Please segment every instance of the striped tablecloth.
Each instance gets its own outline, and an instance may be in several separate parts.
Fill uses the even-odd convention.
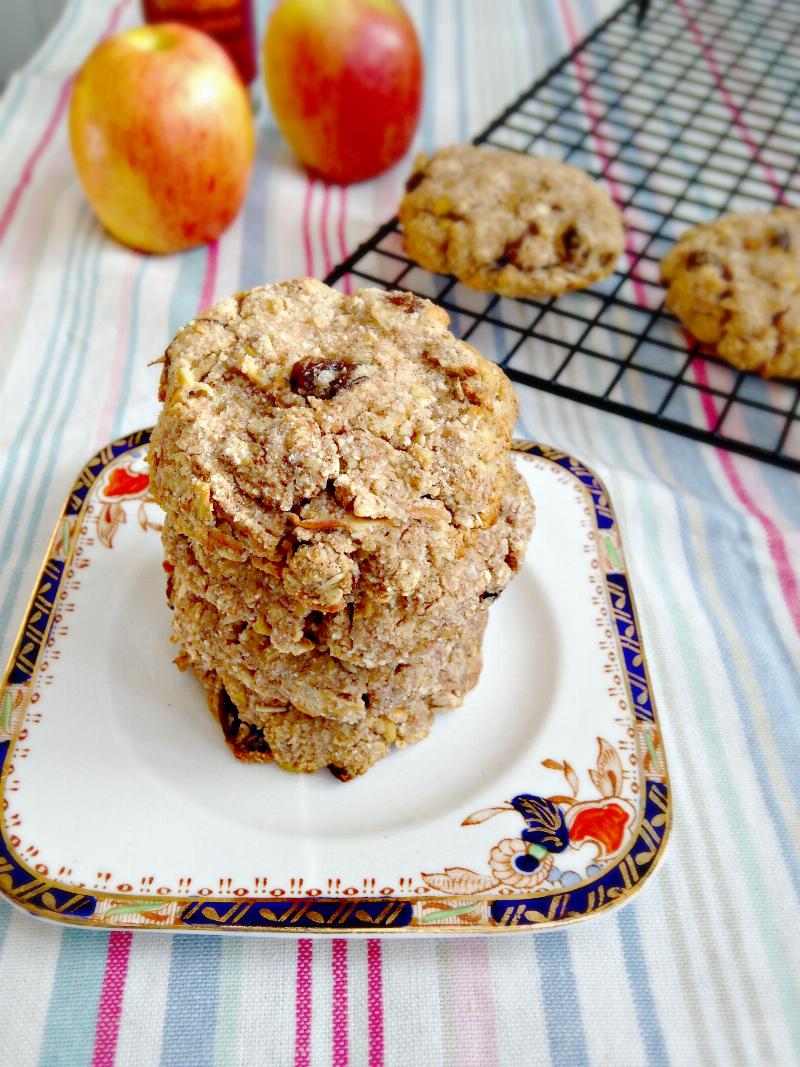
[[[0,903],[0,1064],[48,1065],[361,1064],[662,1064],[800,1064],[800,533],[800,496],[797,477],[543,394],[521,389],[523,433],[583,457],[606,479],[622,523],[663,723],[675,798],[674,837],[660,873],[629,906],[587,923],[552,933],[490,939],[409,941],[277,940],[79,932],[40,924]],[[0,100],[0,293],[2,330],[0,432],[0,630],[5,661],[64,494],[83,461],[110,438],[154,421],[156,374],[146,366],[180,325],[216,297],[257,283],[308,273],[320,276],[395,209],[405,168],[346,191],[309,180],[297,167],[261,104],[257,163],[245,210],[218,244],[177,257],[143,258],[105,239],[83,199],[71,166],[64,121],[72,75],[96,40],[139,19],[136,0],[71,0],[57,29]],[[413,0],[410,5],[426,49],[428,78],[419,142],[425,148],[467,138],[608,11],[607,0]],[[723,85],[720,100],[735,109],[735,97]],[[713,66],[713,40],[703,53]]]

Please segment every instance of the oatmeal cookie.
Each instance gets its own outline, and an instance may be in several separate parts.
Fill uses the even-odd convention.
[[[366,526],[348,545],[351,550],[346,558],[359,580],[338,584],[325,593],[320,574],[310,573],[306,589],[295,579],[299,565],[267,568],[258,557],[233,558],[215,552],[188,536],[180,515],[167,514],[162,537],[167,568],[177,569],[196,594],[209,600],[229,622],[252,622],[278,652],[299,655],[318,648],[354,665],[372,667],[403,662],[437,638],[458,633],[474,614],[497,597],[518,570],[533,523],[533,506],[521,475],[510,463],[499,521],[487,529],[466,532],[460,543],[447,528],[437,533],[416,520],[403,528]],[[312,560],[326,557],[326,547],[338,544],[340,530],[295,531],[286,537],[284,562],[313,550]]]
[[[180,332],[166,354],[161,389],[165,405],[153,435],[150,459],[153,491],[169,515],[172,526],[192,543],[197,562],[215,584],[223,613],[236,601],[248,612],[256,612],[277,650],[299,654],[318,644],[357,664],[376,667],[435,639],[439,625],[461,625],[485,595],[498,593],[511,577],[531,530],[533,513],[528,490],[507,457],[517,402],[503,373],[448,332],[444,312],[410,294],[365,290],[347,297],[311,279],[252,291],[223,302]]]
[[[176,569],[171,599],[173,635],[193,664],[204,670],[218,669],[230,683],[247,690],[263,707],[293,707],[307,716],[352,724],[432,696],[440,689],[440,678],[452,658],[465,643],[471,648],[479,644],[486,625],[487,608],[477,612],[465,626],[437,639],[405,661],[376,668],[357,668],[317,649],[295,656],[278,652],[256,624],[228,621],[207,599],[197,595],[181,569]]]
[[[484,146],[463,145],[444,148],[430,157],[418,156],[398,212],[409,256],[426,269],[453,275],[472,288],[496,292],[504,296],[552,296],[585,286],[610,274],[624,246],[624,221],[605,190],[580,170],[564,163]]]
[[[389,753],[392,747],[402,748],[428,735],[436,712],[457,707],[479,679],[481,668],[481,641],[486,619],[485,611],[481,618],[453,645],[426,693],[410,693],[403,704],[366,707],[362,717],[354,721],[310,715],[277,697],[271,698],[246,687],[236,673],[220,665],[208,666],[200,644],[187,653],[187,659],[206,688],[212,713],[218,718],[230,747],[239,760],[264,762],[274,759],[283,769],[309,773],[328,766],[339,779],[347,780],[360,774]]]
[[[500,370],[449,332],[446,313],[409,293],[364,290],[346,296],[312,279],[251,290],[221,302],[180,331],[164,355],[159,394],[164,405],[152,436],[149,459],[152,491],[166,512],[163,534],[168,599],[173,609],[173,637],[183,646],[177,662],[199,674],[232,748],[242,758],[277,761],[282,767],[309,772],[327,764],[345,778],[361,773],[390,750],[426,736],[437,708],[456,706],[478,679],[487,608],[518,569],[533,525],[534,509],[524,481],[508,456],[517,407],[512,388]]]
[[[280,555],[280,543],[309,503],[322,498],[345,509],[354,520],[403,523],[418,514],[467,530],[491,524],[497,516],[504,466],[517,409],[513,388],[499,368],[450,333],[446,312],[409,293],[363,290],[347,296],[311,278],[254,289],[223,301],[182,329],[165,353],[159,393],[164,405],[153,434],[150,456],[152,490],[166,509],[182,510],[201,532],[240,542],[270,559]]]
[[[712,347],[717,355],[737,368],[770,376],[800,378],[800,210],[779,206],[767,213],[732,214],[689,230],[666,255],[661,265],[662,280],[667,287],[665,303],[698,340]]]

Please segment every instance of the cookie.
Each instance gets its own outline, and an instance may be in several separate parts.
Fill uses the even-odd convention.
[[[757,372],[765,376],[800,378],[800,210],[779,206],[767,213],[732,214],[689,230],[666,255],[661,265],[661,278],[667,288],[665,304],[699,341],[711,347],[717,356],[741,370]]]
[[[462,145],[442,149],[432,156],[418,155],[399,210],[407,254],[423,268],[454,276],[472,288],[512,297],[547,297],[582,288],[611,273],[625,243],[622,217],[605,190],[580,170],[565,163],[482,146]]]
[[[415,694],[403,704],[392,707],[366,709],[364,716],[355,722],[311,716],[290,705],[267,704],[262,697],[223,670],[207,669],[197,660],[188,659],[207,691],[209,707],[219,721],[228,744],[237,758],[251,762],[268,762],[274,759],[282,769],[308,774],[327,766],[340,780],[348,780],[366,771],[394,748],[401,748],[427,737],[437,712],[457,707],[477,683],[481,669],[481,641],[486,619],[486,611],[452,647],[435,683],[425,695]]]
[[[295,579],[296,570],[267,569],[258,557],[221,554],[188,535],[180,515],[167,514],[162,537],[167,567],[179,568],[196,593],[210,600],[229,622],[253,622],[277,652],[299,655],[313,649],[321,649],[351,664],[370,667],[403,662],[419,648],[464,626],[471,616],[501,593],[519,567],[534,522],[534,510],[523,479],[510,462],[499,520],[489,528],[471,532],[455,546],[451,531],[442,530],[440,535],[416,521],[403,528],[367,525],[356,532],[349,557],[360,578],[353,587],[344,590],[342,605],[338,611],[319,611],[319,581],[309,581],[304,588]],[[340,532],[336,529],[299,530],[285,539],[285,560],[314,549],[322,559]],[[414,574],[425,563],[423,575]],[[341,583],[332,589],[342,591]]]
[[[455,529],[487,526],[496,519],[505,460],[517,411],[515,395],[505,375],[476,351],[450,334],[446,312],[408,293],[362,290],[347,296],[311,278],[261,288],[224,300],[180,331],[165,353],[159,393],[164,406],[154,431],[150,455],[152,486],[162,504],[182,510],[203,532],[232,537],[268,558],[275,557],[282,539],[310,501],[324,498],[346,510],[355,521],[445,521]]]
[[[463,622],[485,593],[498,593],[514,573],[504,558],[520,558],[534,519],[528,490],[510,465],[508,447],[517,404],[507,378],[493,365],[448,332],[444,312],[410,294],[365,290],[347,297],[311,279],[257,290],[222,303],[179,333],[167,352],[161,387],[165,405],[154,431],[150,455],[152,489],[180,532],[194,543],[199,564],[209,573],[227,572],[234,577],[231,595],[256,612],[278,650],[301,653],[322,639],[332,653],[367,667],[392,661],[406,648],[429,643],[448,611]],[[447,596],[451,602],[437,613],[436,603]],[[503,524],[490,534],[504,508]]]
[[[450,333],[446,313],[409,293],[364,290],[345,296],[310,278],[249,291],[222,302],[181,330],[164,355],[159,393],[164,405],[152,435],[149,459],[152,491],[165,510],[163,539],[173,637],[183,648],[177,661],[198,673],[235,755],[305,772],[331,765],[345,779],[362,772],[391,750],[427,735],[437,709],[458,705],[479,677],[481,641],[489,606],[519,568],[535,514],[525,482],[510,461],[509,444],[517,407],[512,388],[500,370]]]
[[[438,691],[443,671],[459,646],[466,641],[479,644],[486,624],[486,608],[475,614],[465,626],[440,637],[401,663],[375,668],[357,668],[317,649],[295,656],[278,652],[256,624],[231,621],[222,616],[211,602],[199,595],[180,569],[176,569],[170,603],[173,610],[173,633],[193,665],[202,671],[218,670],[233,693],[236,687],[251,694],[255,705],[275,709],[295,709],[309,717],[357,725],[372,716],[391,713],[418,700],[429,700]]]

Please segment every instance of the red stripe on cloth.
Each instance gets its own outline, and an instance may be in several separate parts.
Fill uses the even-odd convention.
[[[310,1067],[312,1010],[312,959],[313,947],[310,939],[299,939],[297,949],[295,1033],[295,1046],[294,1067]]]
[[[314,277],[314,258],[310,227],[311,210],[315,180],[308,176],[302,215],[302,220],[301,224],[305,256],[305,266],[306,276]]]
[[[724,471],[738,500],[760,523],[765,532],[770,555],[775,565],[782,594],[795,628],[800,632],[800,592],[785,543],[775,523],[754,501],[747,490],[736,467],[732,454],[719,448],[717,452]],[[702,390],[700,395],[705,417],[710,430],[717,424],[718,414],[712,395]],[[707,389],[709,385],[706,367],[702,360],[694,359],[691,365],[698,384]]]
[[[348,253],[346,234],[347,202],[347,189],[343,186],[340,187],[339,206],[339,217],[338,221],[337,232],[339,247],[339,254],[343,260],[346,258]],[[344,291],[348,294],[352,292],[351,274],[347,272],[342,279]]]
[[[328,234],[328,228],[331,186],[327,183],[323,183],[323,197],[320,220],[320,234],[323,256],[323,270],[326,277],[332,269],[332,262]]]
[[[590,123],[592,137],[595,143],[596,152],[602,163],[602,170],[613,198],[621,210],[623,203],[623,198],[617,184],[609,171],[612,159],[604,138],[599,128],[600,117],[591,92],[591,85],[579,55],[573,61],[580,85],[583,106]],[[636,275],[636,265],[638,261],[631,232],[626,227],[625,248],[629,264],[629,272],[637,303],[643,307],[647,306],[646,291],[642,282]],[[560,9],[570,46],[574,48],[578,41],[578,33],[573,22],[568,0],[560,0]]]
[[[379,939],[370,939],[367,943],[367,990],[368,1012],[368,1067],[384,1067],[384,1020],[382,966],[382,947]]]
[[[25,189],[30,185],[37,165],[50,143],[60,123],[66,109],[75,75],[70,75],[60,89],[55,108],[38,143],[24,164],[19,178],[0,217],[0,243],[5,238]],[[122,0],[115,8],[100,40],[114,32],[123,11],[131,0]]]
[[[133,933],[125,931],[116,931],[109,934],[106,964],[97,1015],[92,1063],[92,1067],[113,1067],[118,1039],[120,1022]]]
[[[724,82],[713,52],[687,8],[685,0],[676,1],[695,41],[701,49],[717,89],[725,104],[731,113],[732,119],[742,141],[750,152],[751,158],[761,166],[777,200],[783,204],[787,202],[782,188],[772,167],[760,158],[759,148],[742,117],[741,111]]]
[[[348,1035],[348,947],[346,939],[336,938],[332,944],[332,966],[333,980],[332,1003],[332,1067],[347,1067],[349,1062]]]

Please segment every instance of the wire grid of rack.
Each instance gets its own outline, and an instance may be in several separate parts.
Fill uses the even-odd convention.
[[[655,0],[642,26],[637,25],[637,0],[629,0],[475,138],[475,142],[568,161],[603,182],[626,215],[627,247],[611,277],[584,290],[549,299],[509,299],[470,290],[454,279],[425,272],[406,257],[397,219],[390,220],[327,277],[330,284],[399,287],[434,299],[451,313],[454,331],[499,363],[513,380],[800,471],[800,383],[742,373],[706,354],[664,308],[658,262],[685,229],[730,211],[765,210],[777,203],[800,204],[800,48],[800,1],[734,0]]]

